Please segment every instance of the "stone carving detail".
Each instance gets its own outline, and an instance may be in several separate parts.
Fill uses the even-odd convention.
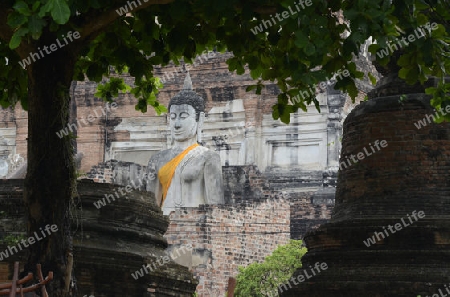
[[[212,139],[214,142],[215,150],[230,150],[231,148],[231,147],[227,142],[228,135],[224,135],[222,136],[213,136]]]
[[[0,157],[0,178],[5,178],[9,177],[25,162],[23,157],[20,156],[20,154],[15,154],[11,153],[7,156],[9,157],[4,156]]]
[[[204,118],[204,100],[192,90],[192,83],[188,73],[182,90],[170,100],[169,106],[170,126],[172,148],[159,152],[150,158],[147,169],[148,183],[147,190],[155,194],[156,202],[162,207],[164,214],[168,215],[172,211],[181,207],[197,207],[202,204],[224,204],[222,173],[220,157],[217,153],[205,147],[199,145]]]
[[[18,167],[24,163],[24,158],[19,155],[21,154],[9,154],[8,157],[8,161],[10,165],[10,172],[13,172],[18,169]]]

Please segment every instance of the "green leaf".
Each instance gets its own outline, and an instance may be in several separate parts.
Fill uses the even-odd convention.
[[[347,85],[346,90],[351,98],[352,98],[353,103],[356,97],[357,97],[359,92],[354,83],[354,82],[351,84]]]
[[[137,105],[136,103],[135,109],[138,111],[140,111],[144,113],[147,111],[147,104],[145,100],[143,99],[139,99]]]
[[[398,74],[399,77],[403,79],[407,79],[406,78],[410,70],[406,68],[402,68],[402,70],[401,68]]]
[[[246,91],[247,92],[249,92],[257,88],[257,85],[249,85],[251,86],[247,86]]]
[[[229,71],[233,71],[237,69],[239,63],[237,58],[235,57],[233,57],[229,59],[225,62],[229,65],[228,66]]]
[[[272,112],[272,116],[274,120],[275,118],[275,120],[279,118],[279,115],[278,104],[276,104],[272,106],[273,111]]]
[[[241,75],[245,73],[245,70],[241,63],[239,63],[237,69],[236,68],[236,73],[239,75]]]
[[[28,109],[28,101],[27,99],[26,101],[27,97],[22,97],[20,100],[21,105],[23,109],[27,111]]]
[[[24,15],[17,12],[12,12],[12,13],[8,15],[7,23],[10,27],[15,28],[20,26],[21,25],[26,23],[28,19],[27,16]]]
[[[442,24],[438,24],[438,25],[437,29],[431,31],[431,34],[433,38],[438,38],[445,35],[446,33],[446,29]]]
[[[372,84],[372,85],[376,85],[377,81],[378,80],[374,77],[376,76],[371,75],[373,74],[369,72],[368,75],[369,78]]]
[[[355,42],[349,39],[346,39],[343,44],[343,54],[345,55],[349,55],[352,53],[358,53],[359,48]]]
[[[289,101],[289,99],[286,93],[281,93],[277,96],[278,98],[278,103],[281,105],[286,105]]]
[[[38,15],[41,17],[43,17],[48,13],[52,11],[54,6],[54,1],[52,0],[48,0],[48,2],[44,5],[41,8]]]
[[[63,24],[67,23],[70,17],[70,9],[66,1],[64,0],[50,0],[48,1],[53,1],[53,8],[51,11],[51,15],[54,20],[57,24]]]
[[[280,119],[283,123],[288,124],[290,123],[290,115],[292,111],[293,113],[293,109],[291,105],[286,105],[282,112],[280,116]]]
[[[34,12],[38,9],[40,5],[40,1],[36,1],[33,5],[32,7],[32,11]]]
[[[256,80],[257,79],[261,77],[262,73],[263,72],[261,68],[255,68],[257,69],[252,69],[250,72],[251,77]]]
[[[14,33],[10,41],[9,46],[10,49],[14,49],[18,47],[20,45],[22,37],[28,33],[29,32],[28,28],[20,28]]]
[[[369,44],[368,50],[372,55],[376,55],[377,52],[380,47],[380,45],[378,44],[371,44],[370,46]]]
[[[43,19],[39,18],[39,16],[35,14],[34,14],[29,18],[28,25],[29,31],[31,34],[33,39],[37,40],[41,36],[42,30],[46,24],[46,23]]]
[[[315,48],[314,44],[310,43],[308,43],[304,49],[305,54],[308,56],[312,56],[315,52],[316,48]]]
[[[430,87],[425,89],[425,93],[429,95],[433,95],[435,93],[436,89],[435,87]]]
[[[296,38],[294,42],[294,43],[298,48],[302,48],[306,47],[309,43],[309,40],[307,36],[301,31],[297,31],[295,34]]]
[[[167,108],[163,105],[157,105],[159,106],[155,106],[154,108],[157,114],[157,115],[161,115],[162,113],[166,113],[168,112]]]
[[[262,84],[258,83],[255,93],[258,95],[261,95],[262,90],[265,86]]]
[[[30,16],[31,15],[31,11],[28,6],[24,1],[18,1],[14,4],[13,8],[18,12],[26,16]]]
[[[426,22],[427,24],[428,19],[424,14],[420,14],[416,16],[417,24],[421,26],[425,24]]]

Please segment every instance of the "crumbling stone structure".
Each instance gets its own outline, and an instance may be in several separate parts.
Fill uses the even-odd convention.
[[[136,279],[131,274],[141,269],[144,265],[156,262],[162,257],[166,256],[165,250],[168,245],[163,236],[167,229],[169,224],[167,217],[163,216],[161,211],[148,192],[133,191],[125,198],[113,201],[109,204],[98,209],[94,206],[93,202],[117,191],[118,187],[110,184],[100,184],[89,181],[81,181],[78,185],[78,195],[75,199],[72,210],[74,238],[74,268],[76,283],[78,290],[78,296],[91,295],[98,297],[123,297],[178,296],[191,297],[195,291],[197,282],[187,268],[177,264],[172,261],[163,265],[158,265],[143,276]],[[0,209],[4,212],[1,217],[0,238],[4,239],[6,235],[14,235],[18,238],[25,233],[25,224],[23,200],[23,180],[0,180]],[[13,261],[26,262],[26,254],[25,249],[0,262],[0,282],[8,280],[13,268]],[[7,249],[7,243],[1,242],[0,251]]]

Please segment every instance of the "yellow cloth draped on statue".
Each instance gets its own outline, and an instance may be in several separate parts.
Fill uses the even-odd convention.
[[[161,167],[159,171],[158,170],[158,175],[162,188],[163,195],[160,207],[162,207],[172,180],[174,174],[176,169],[179,164],[189,152],[199,146],[199,145],[200,144],[196,143],[186,149],[181,153]]]

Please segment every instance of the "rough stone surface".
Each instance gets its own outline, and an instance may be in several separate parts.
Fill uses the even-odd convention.
[[[323,223],[329,218],[334,205],[334,199],[337,174],[333,171],[325,172],[294,170],[290,172],[278,171],[272,171],[262,172],[254,165],[246,166],[223,166],[223,173],[224,195],[225,204],[240,206],[244,201],[264,201],[268,199],[277,199],[283,197],[289,199],[291,205],[290,216],[291,239],[301,239],[308,229]],[[144,190],[146,186],[145,172],[147,167],[130,162],[110,161],[98,165],[88,174],[89,178],[99,182],[106,182],[124,186],[130,185]]]
[[[168,218],[163,216],[161,211],[148,192],[134,191],[100,208],[95,207],[93,203],[109,194],[117,193],[118,187],[108,184],[100,184],[89,181],[83,181],[78,184],[78,196],[75,200],[76,207],[72,209],[73,218],[75,274],[80,296],[92,294],[97,297],[132,296],[180,296],[191,297],[195,290],[197,283],[188,270],[172,261],[163,265],[158,265],[142,277],[136,280],[132,275],[144,265],[154,263],[167,254],[163,253],[167,246],[167,242],[163,236],[169,224]],[[0,180],[0,208],[4,213],[0,230],[0,239],[12,234],[19,236],[23,236],[25,230],[24,209],[22,202],[23,180]],[[22,251],[0,263],[0,280],[7,280],[12,272],[12,263],[17,260],[22,262],[26,261],[26,253]],[[0,245],[1,252],[8,247],[3,241]]]

